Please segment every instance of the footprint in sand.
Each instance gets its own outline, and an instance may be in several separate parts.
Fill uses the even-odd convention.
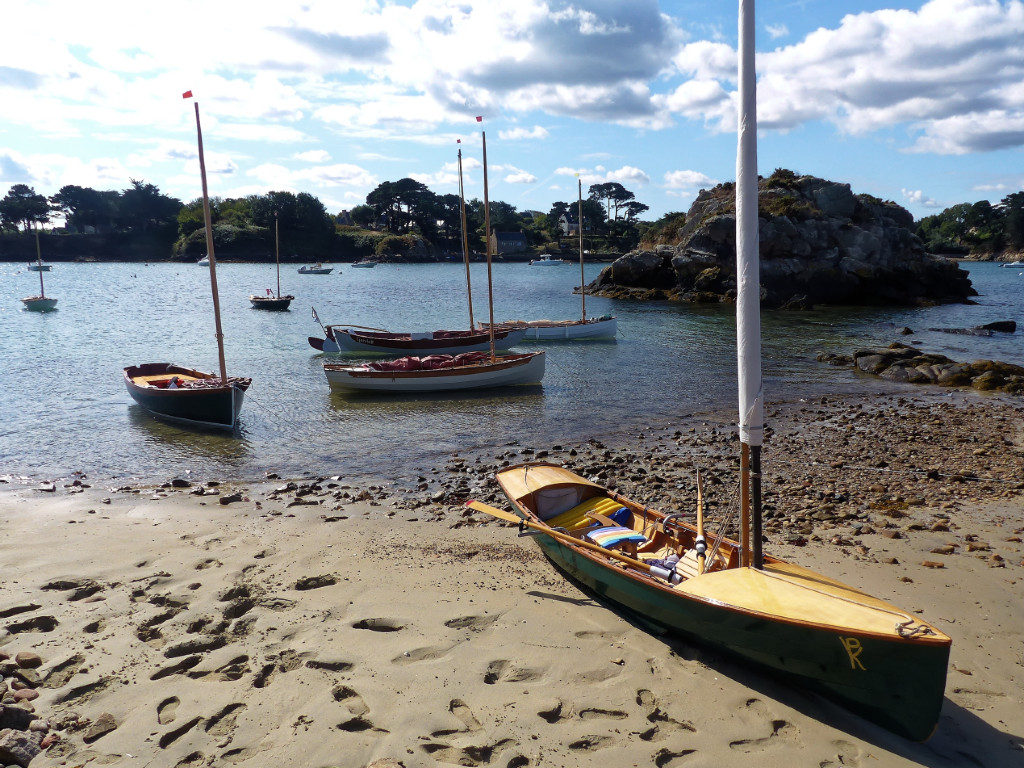
[[[204,682],[234,681],[239,679],[244,675],[250,672],[250,668],[248,664],[249,658],[246,654],[235,657],[225,664],[212,670],[207,669],[199,670],[190,670],[185,673],[188,678]]]
[[[516,744],[512,739],[504,739],[490,745],[470,746],[461,748],[442,743],[429,743],[421,745],[422,749],[436,761],[463,766],[475,766],[488,765],[506,748]],[[526,765],[519,761],[516,765]]]
[[[819,763],[819,768],[858,768],[861,764],[860,759],[862,754],[858,746],[850,742],[843,740],[832,741],[832,745],[837,751],[835,758],[824,760]]]
[[[696,732],[696,728],[689,722],[674,719],[661,709],[657,699],[651,691],[646,689],[637,690],[636,703],[647,710],[646,719],[651,723],[652,727],[640,733],[640,738],[646,741],[653,741],[665,738],[671,734],[680,731]]]
[[[361,716],[357,716],[338,724],[336,728],[343,731],[356,733],[368,731],[373,731],[377,733],[390,733],[385,729],[379,728],[367,719]]]
[[[559,700],[555,706],[549,709],[540,711],[536,714],[547,722],[553,724],[569,719],[572,715],[572,711],[571,706],[567,707],[565,703]]]
[[[104,589],[104,586],[92,579],[88,578],[73,579],[61,579],[50,582],[42,586],[41,590],[71,591],[73,593],[67,597],[68,601],[77,601],[91,596]]]
[[[534,669],[517,667],[507,660],[494,660],[488,666],[484,678],[484,683],[490,685],[500,682],[520,682],[536,680],[542,677],[543,672]]]
[[[206,764],[204,753],[196,751],[191,753],[176,763],[175,762],[174,768],[198,768]]]
[[[470,733],[481,730],[481,724],[464,701],[460,699],[453,699],[449,704],[448,710],[463,724],[463,727],[458,729],[446,729],[435,731],[429,735],[433,738],[439,738],[449,736],[460,733]]]
[[[176,674],[183,674],[197,665],[202,661],[202,657],[197,655],[184,658],[173,664],[160,668],[150,676],[150,680],[158,680]]]
[[[192,567],[196,570],[203,570],[215,567],[221,567],[224,563],[214,558],[205,558]]]
[[[351,625],[356,629],[368,630],[376,632],[396,632],[404,629],[404,625],[396,620],[388,618],[368,618],[357,621]]]
[[[472,631],[481,631],[491,625],[500,618],[500,614],[492,616],[467,616],[450,619],[443,624],[450,629],[468,629]]]
[[[55,617],[51,616],[37,616],[26,620],[7,625],[6,629],[10,634],[33,633],[46,633],[51,632],[56,629],[59,623]]]
[[[673,751],[666,749],[661,749],[654,755],[653,760],[656,768],[673,768],[682,764],[682,760],[690,755],[694,754],[697,750],[685,749],[678,751]]]
[[[579,717],[584,720],[601,719],[613,719],[620,720],[628,717],[628,713],[618,710],[608,710],[597,708],[587,708],[579,711]]]
[[[204,718],[196,716],[175,729],[164,734],[158,739],[158,744],[161,749],[165,749],[201,723]]]
[[[572,742],[568,746],[570,750],[579,751],[595,751],[612,746],[616,741],[613,737],[597,735],[590,735]]]
[[[236,721],[239,715],[246,709],[246,705],[242,703],[233,703],[226,706],[208,720],[204,727],[205,731],[211,735],[217,737],[226,736],[234,729]]]
[[[237,748],[229,750],[220,757],[224,762],[231,763],[237,763],[242,762],[251,758],[258,754],[259,750],[253,747],[247,747],[243,748]]]
[[[438,659],[443,657],[449,653],[455,645],[448,646],[432,646],[424,647],[408,651],[399,656],[392,659],[392,663],[402,665],[423,661],[428,661]]]
[[[164,725],[168,724],[174,721],[175,717],[175,712],[180,704],[180,700],[176,696],[172,696],[159,703],[157,709],[157,720],[159,724]]]
[[[342,684],[339,684],[332,689],[331,693],[335,700],[345,706],[351,714],[358,717],[369,713],[369,708],[359,693],[352,688]]]
[[[797,743],[799,739],[799,733],[796,727],[785,720],[771,718],[766,705],[758,699],[751,699],[746,702],[746,709],[760,720],[767,723],[772,731],[768,735],[759,738],[738,740],[730,743],[730,748],[748,753],[760,751],[780,745]]]
[[[85,662],[85,657],[76,654],[71,657],[56,664],[46,675],[41,686],[48,688],[54,689],[63,687],[66,684],[74,677]]]

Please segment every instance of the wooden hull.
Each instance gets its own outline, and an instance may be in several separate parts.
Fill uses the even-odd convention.
[[[294,300],[294,296],[289,295],[276,297],[251,295],[249,299],[254,309],[259,309],[271,311],[285,311],[290,309],[290,303]]]
[[[149,363],[125,368],[123,374],[126,387],[133,399],[148,412],[160,418],[191,425],[230,430],[237,426],[237,418],[251,380],[246,378],[230,378],[228,386],[220,385],[219,376],[171,363]],[[166,382],[173,377],[212,383],[195,385],[196,387],[166,388]]]
[[[613,317],[604,317],[567,321],[538,320],[534,321],[512,321],[496,324],[500,329],[525,329],[524,341],[547,341],[615,338],[617,331],[617,320]]]
[[[942,703],[951,639],[914,615],[832,579],[768,556],[763,569],[736,567],[738,543],[725,539],[719,551],[721,559],[704,574],[693,570],[676,584],[587,549],[546,536],[538,536],[538,544],[555,565],[605,598],[680,636],[752,663],[773,674],[819,692],[886,729],[912,740],[927,740],[937,723]],[[633,511],[638,529],[655,530],[664,516],[551,464],[513,466],[496,474],[499,484],[524,519],[541,522],[531,507],[544,492],[578,488],[582,494],[603,494]],[[684,523],[674,525],[680,541],[694,541],[694,527]]]
[[[488,388],[540,383],[543,377],[545,365],[545,356],[543,351],[525,354],[500,357],[496,361],[445,369],[406,371],[375,371],[360,367],[328,363],[324,365],[325,374],[332,389],[351,392],[403,393],[449,391]]]
[[[423,333],[405,333],[367,332],[335,326],[328,326],[329,336],[325,339],[309,338],[309,344],[324,352],[337,353],[389,354],[395,356],[445,354],[459,354],[465,352],[490,350],[490,334],[486,331],[439,331]],[[506,350],[522,341],[526,333],[524,329],[495,331],[495,345],[497,350]]]
[[[55,310],[58,299],[49,297],[27,297],[21,299],[26,310],[30,311],[45,312]]]

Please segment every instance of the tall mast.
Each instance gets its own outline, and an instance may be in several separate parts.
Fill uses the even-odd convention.
[[[581,276],[581,293],[582,315],[582,321],[586,323],[585,294],[585,287],[583,245],[583,220],[582,197],[582,181],[578,177],[578,219],[579,241],[579,257]]]
[[[761,451],[764,429],[763,398],[761,364],[757,154],[756,83],[754,35],[754,0],[739,0],[739,45],[738,88],[739,104],[736,179],[736,242],[738,383],[739,395],[739,431],[741,450],[742,565],[761,568],[763,564],[761,546]]]
[[[43,274],[40,243],[38,229],[35,232],[35,237],[37,252],[37,264],[39,268],[38,270],[40,282],[40,298],[45,298],[45,294],[43,278]]]
[[[226,385],[228,381],[227,377],[219,303],[219,296],[217,284],[213,234],[206,173],[198,101],[194,103],[197,128],[198,148],[202,185],[204,218],[206,230],[207,250],[211,280],[211,286],[215,319],[216,336],[218,347],[219,363],[222,383]],[[192,96],[190,91],[187,96]]]
[[[463,180],[462,155],[460,147],[458,154],[459,190],[460,199],[463,252],[466,273],[469,316],[469,327],[472,332],[475,326],[473,312],[472,292],[470,274],[470,263],[468,245],[467,217],[466,213]]]
[[[277,298],[280,298],[280,272],[279,247],[278,212],[275,210],[275,254],[277,269]]]
[[[490,355],[493,362],[495,358],[495,347],[494,324],[492,270],[491,239],[488,186],[486,143],[485,131],[482,131],[483,165],[484,197],[485,222],[486,254],[488,282],[489,326]]]

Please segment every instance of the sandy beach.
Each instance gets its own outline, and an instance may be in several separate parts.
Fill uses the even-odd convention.
[[[347,768],[413,766],[986,766],[1024,766],[1024,405],[1018,400],[928,389],[917,395],[791,403],[771,410],[765,458],[766,549],[919,613],[954,638],[944,705],[936,734],[922,745],[902,740],[827,701],[623,616],[564,578],[516,528],[463,507],[470,497],[504,506],[491,477],[495,466],[538,458],[564,464],[637,498],[692,511],[695,467],[708,471],[712,511],[735,486],[734,430],[700,421],[574,446],[503,446],[488,454],[453,456],[436,474],[377,484],[314,476],[242,484],[227,478],[193,478],[163,487],[112,487],[87,476],[48,483],[10,477],[0,488],[0,685],[6,722],[14,706],[39,718],[9,733],[45,746],[30,766],[298,766]]]

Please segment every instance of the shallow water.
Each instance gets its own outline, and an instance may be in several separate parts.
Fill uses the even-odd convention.
[[[0,473],[55,479],[81,469],[94,480],[159,481],[187,473],[196,478],[260,478],[265,471],[406,479],[440,465],[448,454],[508,444],[570,444],[701,414],[729,412],[735,407],[736,368],[733,308],[587,298],[587,315],[615,314],[620,321],[617,341],[523,345],[548,350],[544,384],[492,392],[393,397],[332,395],[322,371],[323,357],[309,346],[305,337],[322,335],[310,312],[315,307],[323,323],[347,323],[401,330],[469,327],[462,264],[385,265],[359,270],[340,263],[330,276],[298,275],[294,266],[281,268],[282,292],[297,296],[289,313],[253,311],[247,296],[277,285],[273,265],[220,263],[218,273],[228,374],[253,377],[236,436],[197,432],[154,420],[131,401],[120,376],[124,365],[169,360],[216,372],[218,365],[208,270],[194,265],[99,263],[57,263],[45,277],[47,294],[59,298],[58,310],[43,314],[24,311],[18,298],[38,292],[38,275],[21,264],[0,263]],[[818,351],[851,352],[857,347],[901,341],[960,360],[995,359],[1024,364],[1024,273],[990,264],[965,264],[980,295],[976,305],[886,309],[863,308],[763,314],[764,385],[768,402],[830,392],[891,391],[899,386],[816,362]],[[525,264],[494,265],[495,319],[574,318],[580,315],[579,270],[575,266],[532,268]],[[988,337],[949,335],[928,328],[963,328],[1013,318],[1022,331]],[[487,320],[486,264],[472,265],[475,321]],[[587,265],[586,280],[595,278],[603,264]],[[896,332],[905,325],[915,331],[910,337]]]

